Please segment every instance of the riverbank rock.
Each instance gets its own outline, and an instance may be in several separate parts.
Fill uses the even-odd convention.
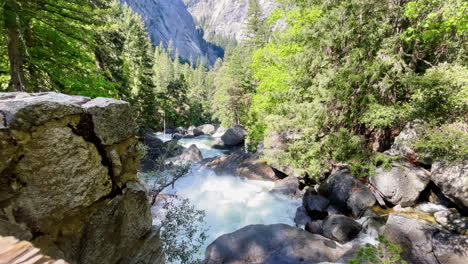
[[[275,184],[274,188],[270,191],[272,193],[284,195],[294,199],[301,198],[302,194],[299,188],[299,179],[295,177],[291,176],[286,177],[286,178],[276,181]]]
[[[294,221],[296,225],[296,227],[300,227],[298,228],[304,229],[307,223],[312,220],[308,214],[306,210],[303,206],[301,206],[297,208],[295,215]]]
[[[432,180],[441,190],[443,194],[454,202],[459,206],[466,210],[468,207],[468,162],[467,160],[459,162],[450,164],[441,162],[436,162],[432,167]]]
[[[308,190],[307,190],[303,198],[303,206],[306,210],[309,216],[313,219],[323,219],[327,217],[328,215],[327,209],[330,203],[328,199],[323,196],[318,194],[315,190],[311,189],[310,189]]]
[[[251,154],[246,153],[242,154],[235,153],[230,155],[222,155],[215,158],[210,159],[206,159],[203,163],[203,165],[214,170],[216,174],[221,175],[233,175],[250,179],[255,180],[274,181],[279,180],[279,178],[274,170],[264,162],[262,162],[255,156]]]
[[[150,211],[145,189],[137,182],[136,176],[141,156],[136,140],[134,122],[130,114],[130,105],[126,102],[101,98],[96,99],[52,93],[3,93],[0,97],[0,145],[9,151],[1,151],[0,158],[0,236],[16,235],[29,240],[46,254],[54,258],[61,258],[71,263],[121,263],[122,259],[129,257],[142,263],[146,263],[142,256],[151,256],[154,260],[163,258],[157,230],[152,230]],[[141,249],[134,246],[142,245]]]
[[[426,264],[436,264],[440,263],[449,264],[455,264],[468,263],[468,236],[461,236],[451,233],[425,221],[407,218],[402,216],[391,214],[388,219],[385,229],[384,236],[391,242],[399,246],[403,250],[402,254],[402,258],[411,263]]]
[[[405,161],[394,162],[389,170],[381,167],[377,168],[375,176],[369,178],[370,183],[383,195],[384,199],[394,205],[399,204],[405,207],[414,205],[421,193],[427,186],[430,180],[430,173],[422,168]]]
[[[251,225],[243,228],[232,233],[226,234],[216,239],[206,250],[204,263],[209,264],[225,264],[229,263],[244,264],[260,263],[265,264],[295,264],[329,262],[333,262],[339,259],[347,251],[339,244],[321,236],[312,234],[306,231],[283,224],[277,224],[273,225]]]
[[[360,224],[349,217],[341,215],[330,215],[324,220],[322,225],[323,235],[328,238],[339,242],[344,243],[352,240],[358,235],[362,228]]]
[[[203,133],[207,135],[213,135],[216,131],[216,127],[214,125],[210,124],[203,124],[205,125],[198,126],[197,129]]]
[[[453,209],[444,210],[434,213],[434,217],[437,222],[441,225],[448,230],[461,234],[468,235],[468,217],[462,216],[457,210],[452,208]]]
[[[239,125],[235,125],[227,130],[221,137],[222,143],[227,146],[235,146],[242,145],[244,142],[246,135],[247,137],[247,132],[243,126]]]
[[[348,170],[340,170],[331,174],[326,181],[319,185],[319,193],[325,197],[338,209],[343,212],[350,212],[353,216],[358,217],[367,209],[371,207],[376,203],[376,199],[372,193],[363,183],[352,176]]]
[[[201,152],[195,144],[192,144],[189,148],[183,151],[179,156],[172,158],[168,159],[167,162],[171,162],[176,165],[181,165],[199,162],[203,160],[203,157]]]

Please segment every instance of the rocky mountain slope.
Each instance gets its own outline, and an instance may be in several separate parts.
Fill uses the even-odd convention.
[[[174,49],[178,49],[181,58],[189,60],[191,56],[195,59],[199,57],[203,59],[206,56],[212,64],[217,58],[223,56],[223,50],[208,42],[203,39],[203,31],[197,28],[193,19],[182,0],[121,0],[121,2],[127,4],[137,13],[141,15],[144,20],[151,39],[155,45],[162,42],[166,47],[172,39]]]
[[[187,6],[188,10],[203,28],[205,32],[205,36],[209,39],[216,35],[227,37],[232,37],[239,41],[244,37],[245,21],[248,9],[248,0],[184,0]],[[270,14],[278,4],[273,0],[259,0],[260,4],[262,7],[265,14],[266,15]]]

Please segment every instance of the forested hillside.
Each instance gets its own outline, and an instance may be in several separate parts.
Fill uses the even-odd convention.
[[[76,263],[182,263],[251,263],[468,263],[468,2],[464,0],[274,0],[250,0],[214,1],[210,0],[146,1],[102,0],[0,0],[0,223],[0,236],[14,236],[29,241],[55,258],[64,258]],[[210,45],[206,38],[217,44],[215,54],[207,51]]]
[[[357,0],[331,1],[298,0],[294,1],[281,1],[286,8],[276,10],[267,21],[258,20],[256,5],[251,5],[249,24],[250,38],[225,59],[224,65],[216,73],[218,86],[214,97],[218,116],[223,125],[244,124],[248,126],[250,150],[255,150],[261,141],[264,158],[271,164],[289,173],[316,177],[325,169],[345,163],[352,165],[353,171],[360,175],[369,175],[382,157],[374,152],[388,149],[394,138],[407,122],[422,120],[426,137],[416,144],[421,151],[436,154],[436,159],[466,159],[468,138],[466,121],[468,110],[467,29],[467,2],[459,0],[439,1],[366,1]],[[277,19],[286,19],[289,28],[283,32],[265,32]]]
[[[171,127],[194,125],[217,119],[226,127],[236,124],[246,125],[249,133],[248,144],[252,151],[262,142],[264,158],[271,164],[296,175],[316,176],[325,168],[341,163],[351,163],[356,172],[368,174],[380,157],[372,152],[385,150],[405,123],[422,119],[427,137],[418,145],[428,151],[438,153],[442,160],[466,157],[467,78],[467,2],[460,0],[438,1],[370,1],[352,0],[342,1],[286,0],[280,1],[284,8],[278,8],[266,19],[258,1],[250,0],[245,29],[248,38],[236,47],[230,46],[226,51],[226,59],[218,61],[211,71],[195,57],[188,62],[180,61],[177,49],[152,46],[142,19],[125,5],[121,6],[118,1],[98,0],[94,1],[8,0],[1,5],[1,86],[4,91],[11,90],[35,92],[52,90],[75,95],[115,97],[130,101],[143,128],[161,128],[164,121]],[[289,24],[286,30],[275,32],[270,27],[281,18]]]
[[[54,91],[75,95],[111,97],[118,98],[131,102],[142,128],[162,128],[164,119],[170,127],[200,123],[210,117],[206,107],[212,86],[207,79],[207,66],[201,63],[199,58],[193,58],[190,63],[182,63],[179,59],[178,51],[170,43],[167,49],[162,46],[153,47],[141,17],[134,13],[129,7],[120,5],[119,1],[107,0],[88,1],[84,0],[70,1],[41,0],[32,2],[28,0],[14,1],[2,1],[0,19],[2,32],[0,42],[1,66],[0,75],[2,91],[25,91],[29,92]]]

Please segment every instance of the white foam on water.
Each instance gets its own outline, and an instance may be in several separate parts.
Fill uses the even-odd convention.
[[[156,137],[163,141],[164,142],[166,142],[172,140],[172,135],[170,134],[165,134],[161,132],[157,132],[156,134],[155,132]]]
[[[216,157],[220,155],[228,153],[226,151],[212,148],[212,147],[216,142],[214,138],[210,136],[206,135],[196,137],[192,138],[184,138],[179,140],[178,143],[184,147],[187,148],[191,146],[192,144],[196,145],[198,149],[200,149],[201,152],[204,159]]]
[[[294,226],[294,217],[296,209],[300,204],[300,200],[291,199],[285,196],[273,194],[269,192],[274,186],[273,182],[258,181],[245,179],[234,176],[221,176],[217,175],[210,169],[199,165],[195,165],[190,173],[176,182],[174,188],[168,188],[163,192],[167,194],[176,194],[177,196],[189,199],[197,209],[204,210],[206,214],[205,220],[208,231],[205,246],[200,254],[202,257],[206,247],[218,237],[227,233],[233,232],[245,226],[253,224],[271,224],[284,223]]]

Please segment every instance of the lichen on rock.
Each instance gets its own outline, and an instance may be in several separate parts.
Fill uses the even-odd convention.
[[[30,241],[44,252],[54,258],[62,258],[72,263],[154,263],[155,258],[161,264],[163,257],[159,238],[159,232],[152,224],[146,190],[136,182],[136,176],[141,156],[135,137],[136,126],[128,103],[112,99],[98,98],[94,99],[55,93],[2,93],[0,97],[0,145],[1,149],[0,158],[0,236],[14,235]]]

